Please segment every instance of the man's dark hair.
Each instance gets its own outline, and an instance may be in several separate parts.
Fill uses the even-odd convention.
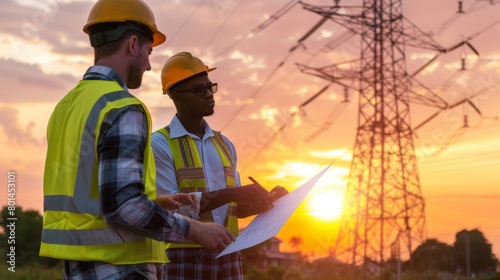
[[[148,30],[144,30],[144,32],[139,31],[136,29],[127,29],[118,39],[113,41],[104,43],[94,47],[94,63],[100,59],[114,54],[118,52],[123,46],[124,42],[134,35],[138,38],[140,46],[148,42],[153,42],[152,32]],[[101,23],[89,27],[89,31],[90,31],[92,35],[102,33],[110,30],[114,30],[128,23]]]

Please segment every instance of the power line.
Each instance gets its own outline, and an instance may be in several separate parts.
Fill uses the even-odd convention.
[[[243,170],[252,163],[255,159],[259,158],[259,155],[275,140],[278,135],[284,131],[288,124],[299,111],[306,106],[325,92],[326,92],[330,85],[326,85],[328,86],[325,86],[319,91],[307,100],[300,105],[298,106],[298,110],[290,114],[287,119],[281,126],[278,130],[274,131],[272,136],[258,151],[246,164],[242,169]]]
[[[235,7],[233,7],[229,15],[224,17],[223,23],[220,25],[214,33],[205,44],[204,46],[205,46],[204,50],[200,53],[204,53],[208,48],[214,39],[215,39],[222,29],[224,27],[240,5],[242,1],[237,1],[237,3]]]
[[[462,1],[458,1],[458,8],[457,12],[453,14],[450,18],[443,23],[433,28],[433,30],[437,30],[436,32],[430,31],[431,35],[440,35],[445,32],[448,28],[460,18],[466,15],[469,15],[476,11],[486,8],[490,6],[498,4],[500,1],[496,0],[475,0],[468,9],[464,10],[462,5]],[[480,2],[489,2],[489,5],[481,6],[483,7],[476,8],[477,6]]]
[[[440,171],[447,170],[451,172],[455,172],[461,168],[468,167],[469,170],[471,167],[484,168],[485,166],[489,166],[488,161],[498,161],[500,157],[500,153],[490,155],[481,157],[474,157],[478,160],[474,161],[468,161],[465,159],[457,159],[443,160],[438,162],[425,164],[420,168],[420,172],[427,173],[430,171]]]
[[[254,99],[255,100],[262,89],[270,80],[275,74],[285,63],[297,49],[304,46],[304,41],[308,39],[311,35],[327,21],[328,17],[325,16],[319,20],[313,27],[306,32],[306,34],[301,37],[294,46],[292,46],[288,52],[282,60],[271,72],[266,78],[262,84],[251,94],[249,98],[250,100]],[[238,109],[233,113],[231,117],[227,119],[227,121],[223,124],[221,129],[225,128],[234,121],[239,114],[249,105],[249,103],[245,103]],[[288,11],[292,8],[284,10]]]
[[[258,86],[254,92],[248,97],[249,100],[254,101],[258,96],[258,95],[271,79],[284,64],[286,60],[290,57],[291,53],[287,53],[287,54],[283,60],[275,67],[265,79],[262,84]],[[229,118],[227,118],[226,122],[222,124],[220,129],[223,130],[229,126],[250,104],[251,103],[245,103],[237,109],[236,110]]]
[[[311,142],[321,134],[326,132],[337,120],[345,109],[346,109],[349,102],[342,102],[338,104],[337,104],[333,111],[330,113],[326,122],[324,122],[322,126],[304,139],[305,142]]]
[[[168,46],[171,42],[175,41],[174,40],[180,32],[186,25],[191,19],[205,1],[206,0],[201,0],[198,4],[192,11],[190,14],[182,23],[173,34],[173,35],[170,36],[165,44],[165,46]]]
[[[500,198],[500,194],[484,194],[482,195],[474,194],[458,193],[460,194],[454,193],[449,193],[451,194],[431,195],[426,195],[426,199],[437,200],[445,200],[466,199],[498,199]]]
[[[248,33],[244,36],[243,36],[238,40],[237,40],[226,48],[220,52],[215,56],[216,58],[221,56],[225,54],[232,49],[241,43],[246,39],[260,32],[276,21],[293,8],[298,2],[297,0],[292,0],[285,5],[272,15],[266,20],[265,21],[254,28]]]

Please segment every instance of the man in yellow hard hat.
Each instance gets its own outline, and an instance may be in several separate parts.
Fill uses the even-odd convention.
[[[164,195],[182,193],[196,194],[200,202],[199,212],[195,207],[181,213],[204,222],[214,222],[225,226],[236,236],[238,232],[238,219],[266,211],[271,208],[273,200],[287,193],[283,187],[277,187],[269,192],[257,183],[240,187],[239,173],[236,171],[237,157],[234,146],[229,139],[219,132],[212,130],[204,118],[213,114],[215,104],[214,97],[219,85],[211,81],[207,73],[216,69],[207,67],[200,59],[187,52],[180,52],[169,58],[163,67],[161,75],[163,90],[173,101],[177,112],[168,126],[154,133],[152,137],[152,145],[157,171],[158,194]],[[216,258],[220,251],[211,251],[191,242],[175,242],[169,244],[166,253],[170,262],[166,264],[165,279],[242,279],[241,254],[237,252]],[[207,231],[206,236],[211,235]]]
[[[94,65],[89,68],[79,83],[57,104],[48,123],[47,134],[48,145],[44,175],[44,219],[40,255],[63,260],[64,279],[156,279],[160,268],[167,260],[165,254],[165,242],[191,240],[213,250],[221,250],[235,238],[224,226],[213,223],[202,223],[168,211],[193,202],[191,195],[156,196],[155,169],[150,140],[151,123],[150,116],[144,104],[127,91],[140,87],[143,73],[151,69],[149,58],[153,47],[165,42],[165,36],[157,29],[152,11],[142,0],[98,0],[93,7],[84,30],[89,36],[95,55]]]

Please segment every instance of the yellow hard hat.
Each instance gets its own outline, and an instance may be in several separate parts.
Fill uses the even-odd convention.
[[[125,21],[136,22],[145,25],[153,34],[153,40],[152,47],[159,45],[165,41],[166,36],[157,29],[155,21],[154,15],[149,6],[143,0],[98,0],[92,8],[89,14],[87,22],[83,28],[84,32],[90,35],[89,27],[98,23],[127,22]]]
[[[194,56],[188,52],[181,52],[174,55],[167,60],[164,65],[162,69],[161,75],[162,87],[163,94],[166,94],[169,89],[175,84],[186,79],[198,74],[205,72],[206,73],[211,72],[217,68],[210,68],[203,63],[202,60]]]

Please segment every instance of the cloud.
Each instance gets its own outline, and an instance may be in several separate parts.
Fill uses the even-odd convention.
[[[264,120],[265,122],[265,126],[268,127],[274,127],[276,124],[276,118],[280,111],[276,108],[272,107],[265,105],[267,106],[263,106],[258,113],[251,114],[250,118],[254,120]]]
[[[73,87],[77,79],[68,75],[48,75],[43,73],[39,66],[35,65],[30,65],[21,63],[11,60],[0,59],[0,84],[2,84],[2,102],[13,103],[24,103],[43,102],[58,101],[68,91]]]
[[[21,33],[22,28],[20,20],[26,11],[29,10],[33,11],[32,9],[28,9],[20,5],[14,0],[3,0],[2,3],[2,23],[0,26],[0,31],[7,33],[8,32],[16,33]]]
[[[87,13],[75,13],[75,11],[89,11],[92,4],[91,2],[71,2],[65,3],[55,0],[49,1],[45,1],[43,7],[39,5],[24,5],[12,0],[7,0],[2,2],[2,24],[0,27],[0,32],[7,35],[11,35],[21,40],[27,40],[37,44],[41,42],[46,42],[51,45],[54,52],[65,54],[79,54],[85,51],[90,52],[88,40],[82,29],[87,17]]]
[[[343,160],[349,162],[352,160],[352,150],[344,148],[340,149],[324,150],[313,150],[309,151],[310,155],[316,158],[325,159],[338,159]]]
[[[4,136],[12,143],[20,146],[28,144],[39,146],[43,143],[34,137],[32,130],[35,126],[34,122],[30,122],[23,128],[18,119],[18,111],[14,109],[9,107],[4,106],[0,108],[0,127],[2,128]]]

